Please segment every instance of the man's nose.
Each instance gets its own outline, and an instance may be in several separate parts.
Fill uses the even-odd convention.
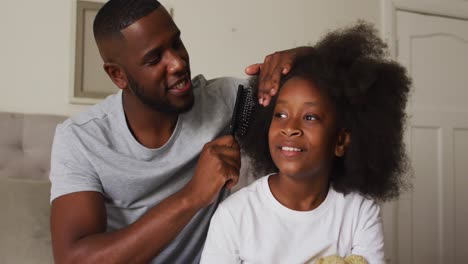
[[[167,52],[167,62],[168,64],[167,69],[169,73],[176,73],[185,70],[186,64],[186,62],[176,51],[172,50]]]

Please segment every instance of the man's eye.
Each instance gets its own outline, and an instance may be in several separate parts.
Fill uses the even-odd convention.
[[[285,118],[288,116],[284,113],[275,113],[274,116],[276,118]]]
[[[180,38],[176,40],[173,44],[173,48],[175,49],[179,49],[183,44],[182,40]]]
[[[160,57],[156,57],[156,58],[151,59],[147,61],[147,65],[154,65],[160,62]]]

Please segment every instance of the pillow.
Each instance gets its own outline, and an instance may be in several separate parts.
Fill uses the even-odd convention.
[[[365,258],[359,255],[351,255],[345,258],[335,255],[330,255],[332,256],[323,257],[318,260],[315,264],[368,264],[368,263],[365,259]]]
[[[0,210],[2,210],[0,218],[0,263],[6,264],[29,263],[53,263],[51,241],[49,224],[50,208],[49,198],[50,194],[50,183],[47,179],[38,181],[34,180],[14,179],[0,177]]]

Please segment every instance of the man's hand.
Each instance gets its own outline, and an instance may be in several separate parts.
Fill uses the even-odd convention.
[[[260,105],[266,106],[270,103],[271,97],[277,94],[279,87],[281,76],[286,74],[290,71],[293,64],[297,57],[313,53],[313,47],[299,47],[297,48],[276,52],[265,57],[264,62],[251,65],[245,69],[246,74],[251,75],[259,75],[259,84],[258,97]]]
[[[187,193],[203,207],[208,205],[214,201],[223,186],[225,186],[229,189],[236,185],[238,181],[241,163],[240,150],[239,146],[231,135],[221,137],[210,142],[205,145],[201,153],[194,175],[189,183],[184,188]]]

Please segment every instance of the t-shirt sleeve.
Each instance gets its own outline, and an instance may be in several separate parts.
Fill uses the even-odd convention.
[[[239,255],[239,240],[237,228],[238,228],[228,210],[220,206],[212,217],[205,245],[201,257],[200,264],[215,264],[222,263],[226,264],[241,263]]]
[[[233,109],[234,107],[235,102],[239,85],[244,85],[242,86],[247,87],[249,84],[248,80],[244,79],[237,78],[231,77],[224,77],[216,80],[218,85],[217,84],[217,89],[219,93],[219,95],[225,102],[229,109]]]
[[[84,148],[80,146],[77,136],[72,133],[71,134],[65,125],[58,125],[56,130],[52,147],[51,158],[51,169],[50,173],[51,189],[50,203],[57,197],[67,194],[82,191],[92,191],[103,192],[101,183],[95,170],[90,161],[86,157],[84,153]]]
[[[382,221],[380,211],[380,207],[374,200],[365,199],[361,206],[359,216],[357,227],[353,241],[352,254],[363,256],[370,264],[385,264],[384,249],[384,241]]]

